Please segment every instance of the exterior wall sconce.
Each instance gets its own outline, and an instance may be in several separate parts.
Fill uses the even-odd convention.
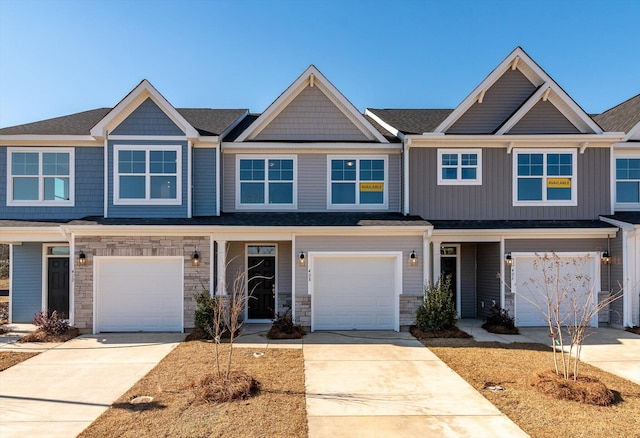
[[[86,265],[87,259],[86,254],[82,251],[81,250],[78,256],[77,263],[79,266],[83,266]]]
[[[416,255],[414,250],[413,249],[409,257],[409,265],[412,266],[416,266],[418,262],[418,260],[417,255]]]
[[[601,260],[602,264],[607,265],[609,265],[611,261],[611,258],[607,250],[601,254]]]
[[[513,264],[513,260],[511,254],[506,254],[505,259],[505,263],[507,266],[511,266]]]
[[[200,256],[197,250],[196,250],[193,255],[191,261],[193,266],[199,266],[200,262]]]
[[[305,255],[303,251],[302,250],[299,254],[298,262],[299,266],[305,266],[306,264],[306,260]]]

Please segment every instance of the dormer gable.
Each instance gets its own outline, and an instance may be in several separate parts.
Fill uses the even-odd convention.
[[[493,134],[497,135],[512,134],[603,133],[602,129],[558,85],[554,80],[531,59],[522,48],[518,47],[493,70],[433,132],[443,134]]]
[[[192,139],[197,138],[198,132],[151,84],[145,79],[123,99],[101,120],[91,129],[91,135],[97,138],[103,138],[109,133],[130,134],[134,126],[144,131],[144,126],[150,122],[157,123],[162,135],[180,135]]]
[[[311,65],[235,140],[236,142],[255,141],[328,141],[389,143],[387,139],[335,88],[315,66]]]

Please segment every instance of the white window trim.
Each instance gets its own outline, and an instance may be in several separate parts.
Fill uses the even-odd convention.
[[[255,210],[256,208],[262,210],[289,210],[297,208],[297,202],[298,170],[297,155],[283,155],[261,154],[238,154],[236,157],[235,182],[235,205],[237,210]],[[269,159],[278,160],[293,160],[293,202],[290,204],[270,204],[268,201],[268,188],[271,181],[268,180],[268,170],[265,165],[264,195],[265,203],[241,203],[240,192],[241,194],[240,167],[240,160],[265,160],[266,163]]]
[[[640,211],[640,202],[636,203],[625,203],[617,202],[617,181],[618,183],[617,174],[617,159],[640,159],[640,151],[637,152],[633,151],[622,151],[614,154],[613,167],[613,175],[612,179],[614,199],[614,207],[616,211]],[[623,181],[630,181],[628,180],[620,180]]]
[[[533,148],[517,149],[513,148],[512,171],[512,186],[513,206],[577,206],[578,167],[577,164],[577,149],[567,148]],[[518,178],[517,159],[520,154],[544,154],[544,174],[539,177],[543,179],[543,201],[518,201]],[[547,173],[547,154],[572,154],[572,174],[571,200],[544,200],[546,196],[546,185],[544,182],[548,178]]]
[[[75,148],[42,147],[14,148],[7,148],[7,183],[6,202],[7,206],[52,207],[71,207],[75,206]],[[69,153],[69,200],[63,201],[48,201],[44,200],[44,189],[43,180],[45,176],[42,173],[42,154],[47,152],[56,153]],[[38,165],[39,169],[37,177],[39,181],[38,190],[38,194],[39,200],[13,200],[13,179],[11,170],[12,166],[12,152],[35,152],[39,153]]]
[[[388,159],[388,155],[370,155],[348,154],[342,155],[327,155],[327,209],[336,210],[351,210],[355,209],[362,210],[381,210],[388,209],[389,182]],[[340,160],[348,159],[351,158],[358,162],[356,173],[356,180],[352,182],[356,183],[356,196],[354,204],[335,204],[331,203],[332,195],[331,161],[335,159]],[[360,178],[360,160],[383,160],[384,164],[383,199],[383,204],[360,204],[359,190]]]
[[[113,205],[182,205],[182,145],[133,145],[119,144],[113,146],[113,156],[112,160],[113,172]],[[119,192],[118,152],[121,150],[128,150],[145,151],[146,155],[145,184],[145,199],[120,199]],[[150,198],[150,190],[149,151],[176,151],[176,199],[154,199]]]
[[[438,165],[437,166],[437,185],[482,185],[482,149],[438,149],[437,154]],[[442,178],[442,154],[454,154],[458,155],[458,164],[456,167],[458,172],[458,176],[456,180]],[[477,154],[477,166],[462,166],[461,155],[464,154]],[[476,179],[462,179],[462,168],[476,168]]]

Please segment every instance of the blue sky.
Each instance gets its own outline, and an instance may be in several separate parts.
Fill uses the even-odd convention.
[[[589,113],[601,112],[640,92],[640,0],[434,1],[402,0],[226,1],[187,0],[179,1],[123,0],[0,0],[0,128],[101,107],[112,107],[145,77],[176,107],[248,108],[254,112],[261,112],[312,63],[360,110],[369,107],[408,108],[453,108],[519,44]]]

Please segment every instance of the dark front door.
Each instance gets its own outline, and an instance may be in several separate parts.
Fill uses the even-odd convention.
[[[248,293],[250,297],[248,301],[248,319],[270,319],[274,317],[275,299],[275,264],[276,258],[273,256],[248,256]]]
[[[65,317],[69,318],[69,257],[48,257],[48,277],[47,308],[50,313],[55,310],[59,313],[64,313]]]
[[[441,274],[444,276],[451,276],[451,280],[450,284],[453,302],[457,307],[457,277],[456,279],[457,265],[456,267],[457,257],[441,257]]]

